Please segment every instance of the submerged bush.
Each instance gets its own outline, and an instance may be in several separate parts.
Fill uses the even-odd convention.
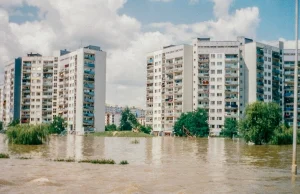
[[[67,159],[54,159],[55,162],[75,162],[75,159],[69,158]]]
[[[37,126],[31,125],[15,125],[17,126],[12,126],[8,128],[7,132],[6,132],[9,143],[19,144],[26,145],[38,145],[43,143],[49,140],[49,136],[48,127],[47,125],[35,125]]]
[[[90,160],[88,159],[86,160],[80,160],[79,163],[85,163],[100,164],[115,164],[115,161],[111,159],[105,159],[97,160],[99,159],[94,160]]]
[[[282,126],[277,128],[274,132],[274,133],[270,142],[270,144],[277,145],[288,145],[293,143],[293,128],[289,128],[288,126],[284,126],[284,125]],[[300,134],[298,131],[297,137],[298,143],[300,142],[299,137],[300,139]]]
[[[21,156],[23,157],[18,157],[18,159],[24,160],[33,159],[31,157],[27,157]]]
[[[8,154],[2,153],[0,153],[0,158],[4,158],[5,159],[10,158]]]
[[[139,144],[139,140],[135,139],[136,140],[132,140],[131,143],[134,144]]]
[[[124,160],[119,163],[121,165],[125,165],[129,164],[127,160]]]

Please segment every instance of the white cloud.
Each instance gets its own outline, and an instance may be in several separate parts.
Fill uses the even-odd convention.
[[[110,103],[124,105],[134,105],[144,107],[145,97],[146,67],[145,62],[147,53],[156,50],[161,49],[164,45],[183,43],[190,43],[193,37],[207,36],[217,39],[235,39],[237,35],[244,35],[253,38],[257,27],[259,23],[259,11],[256,7],[237,10],[231,14],[228,11],[232,0],[220,1],[222,0],[213,0],[215,4],[214,10],[216,19],[197,23],[175,25],[171,23],[156,23],[149,25],[152,27],[147,33],[141,30],[143,26],[138,20],[127,15],[122,15],[117,12],[125,5],[126,0],[96,0],[92,1],[80,0],[67,0],[63,1],[59,0],[24,0],[28,5],[37,7],[39,10],[39,17],[40,21],[28,22],[21,24],[9,23],[7,10],[12,6],[21,6],[22,0],[6,0],[2,3],[6,11],[0,9],[0,16],[2,35],[2,42],[5,44],[0,44],[0,49],[1,53],[0,64],[9,59],[18,56],[26,54],[26,52],[39,52],[45,55],[50,55],[52,50],[65,48],[72,50],[78,48],[82,40],[83,45],[92,44],[101,46],[103,50],[107,51],[107,102]]]

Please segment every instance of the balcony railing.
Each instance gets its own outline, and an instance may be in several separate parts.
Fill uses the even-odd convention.
[[[84,70],[84,73],[87,74],[91,75],[95,75],[95,72],[93,71],[88,70]]]
[[[84,64],[87,68],[88,67],[94,68],[95,66],[95,64],[91,63],[86,63]]]
[[[87,88],[93,89],[94,87],[94,85],[92,84],[84,84],[84,87]]]
[[[94,92],[84,92],[85,96],[86,95],[94,96]]]
[[[93,99],[85,98],[84,101],[85,102],[93,103],[95,101]]]
[[[86,117],[94,117],[94,114],[92,113],[84,113],[83,115]]]
[[[85,55],[84,58],[85,59],[94,61],[95,59],[95,57],[93,56],[89,56]]]
[[[201,77],[209,77],[209,73],[199,73],[198,76]]]

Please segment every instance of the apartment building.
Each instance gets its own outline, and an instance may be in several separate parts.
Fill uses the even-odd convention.
[[[53,112],[63,117],[68,123],[68,131],[76,131],[77,134],[82,134],[86,131],[104,131],[105,105],[106,72],[106,53],[101,50],[100,47],[94,46],[88,46],[72,52],[66,52],[60,56],[54,56],[58,58],[57,74],[55,77],[58,81],[53,84],[59,88],[55,92],[54,100],[57,97],[56,103],[53,108]]]
[[[208,122],[210,130],[210,135],[219,135],[224,125],[225,118],[230,118],[239,119],[243,111],[244,103],[244,64],[241,56],[241,52],[243,49],[243,45],[250,40],[240,37],[235,41],[211,41],[210,38],[198,38],[193,41],[193,109],[201,108],[206,110],[209,114]]]
[[[283,94],[284,96],[283,87],[283,65],[282,60],[283,46],[283,42],[279,42],[277,47],[272,46],[256,42],[252,42],[245,44],[245,50],[243,56],[246,65],[245,74],[245,86],[246,90],[245,95],[247,103],[251,103],[256,101],[273,102],[277,102],[283,109]]]
[[[118,127],[120,126],[121,114],[119,113],[106,113],[105,116],[105,125],[109,125],[113,124],[117,126]]]
[[[293,113],[294,109],[293,104],[294,106],[294,77],[295,57],[295,49],[284,49],[283,54],[283,62],[284,82],[284,99],[283,103],[284,111],[284,116],[285,122],[290,125],[288,126],[293,126],[293,121],[294,115]],[[300,97],[299,93],[300,89],[299,85],[298,87],[298,97]],[[300,126],[300,122],[298,120],[298,127]],[[298,115],[300,114],[299,107],[298,109]],[[300,59],[298,61],[298,67],[300,63]],[[298,81],[300,84],[300,80],[298,77]],[[299,106],[299,98],[298,100],[298,108]],[[298,50],[299,54],[300,56],[300,50],[299,52]]]
[[[78,134],[82,134],[86,131],[94,130],[99,131],[104,131],[105,92],[106,76],[106,53],[96,46],[88,46],[72,52],[64,50],[54,52],[54,56],[46,57],[39,54],[29,54],[25,57],[21,57],[8,63],[5,67],[5,73],[3,93],[3,110],[2,119],[6,125],[13,119],[20,119],[21,123],[39,124],[51,122],[55,116],[61,116],[68,122],[68,131],[74,131]]]
[[[162,50],[157,51],[147,54],[147,73],[146,114],[146,125],[152,126],[155,133],[165,132],[169,132],[173,131],[173,125],[180,115],[184,112],[192,111],[192,59],[192,46],[188,45],[180,45],[176,46],[172,45],[163,48]]]
[[[4,108],[3,110],[4,96],[4,85],[0,85],[0,118],[3,118]]]
[[[21,91],[20,87],[21,83],[21,69],[22,65],[21,62],[21,58],[17,58],[17,59],[9,61],[5,66],[4,69],[4,74],[3,95],[3,102],[0,106],[3,111],[1,120],[3,121],[4,125],[6,125],[15,119],[20,119],[20,99]]]

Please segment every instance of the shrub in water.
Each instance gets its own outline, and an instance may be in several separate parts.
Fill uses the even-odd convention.
[[[120,162],[120,165],[125,165],[129,164],[127,160],[124,160]]]
[[[10,158],[8,154],[2,153],[0,153],[0,158],[4,158],[7,159],[5,158]]]
[[[135,139],[136,140],[131,141],[132,144],[139,144],[139,140]]]
[[[81,163],[85,163],[100,164],[115,164],[115,161],[110,159],[103,159],[99,160],[97,159],[95,160],[82,160],[78,161]]]
[[[17,126],[12,126],[8,128],[7,132],[6,132],[8,140],[10,143],[28,145],[38,145],[43,143],[49,140],[49,136],[48,127],[47,125],[35,125],[37,126],[31,125],[15,125]]]
[[[31,159],[31,157],[20,157],[17,159],[26,160]]]
[[[75,162],[75,159],[69,158],[67,159],[54,159],[55,162]]]

